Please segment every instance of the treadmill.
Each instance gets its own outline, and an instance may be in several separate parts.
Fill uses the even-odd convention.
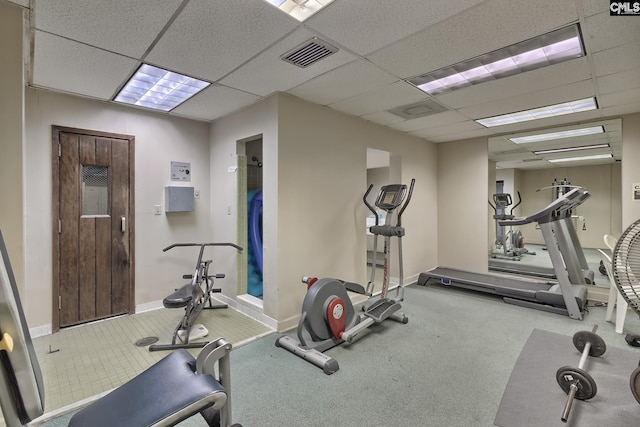
[[[553,232],[560,233],[564,236],[558,241],[564,245],[560,249],[564,259],[572,259],[571,264],[574,265],[578,261],[580,272],[573,270],[568,271],[570,282],[576,284],[582,283],[580,277],[584,278],[586,284],[594,284],[594,272],[590,269],[587,261],[575,227],[572,220],[572,211],[590,197],[590,193],[583,191],[583,194],[574,199],[560,210],[553,215],[558,222]],[[523,264],[502,259],[489,258],[489,270],[492,271],[540,277],[547,279],[557,279],[554,267],[546,267]]]
[[[444,267],[439,267],[419,275],[418,284],[425,286],[430,280],[437,279],[443,284],[502,296],[506,303],[537,309],[558,314],[568,315],[571,319],[582,320],[587,297],[587,285],[578,261],[569,254],[565,257],[563,253],[571,243],[571,237],[564,233],[561,219],[563,214],[580,200],[585,201],[589,193],[580,188],[574,188],[554,201],[542,210],[529,216],[498,221],[505,226],[520,225],[538,222],[557,277],[557,283],[471,272]],[[571,282],[569,271],[576,282]]]

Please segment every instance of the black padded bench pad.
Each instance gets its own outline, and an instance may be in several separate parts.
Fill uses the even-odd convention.
[[[170,295],[163,299],[163,304],[165,308],[177,308],[184,307],[191,301],[192,297],[192,284],[186,284],[174,292]]]
[[[70,421],[69,427],[85,426],[90,427],[142,427],[155,425],[163,421],[161,425],[173,425],[210,406],[220,398],[226,398],[225,391],[213,376],[205,374],[198,375],[194,372],[195,360],[186,350],[181,349],[173,352],[139,375],[94,403],[76,413]],[[168,419],[176,422],[167,423]],[[187,407],[191,410],[184,411]]]

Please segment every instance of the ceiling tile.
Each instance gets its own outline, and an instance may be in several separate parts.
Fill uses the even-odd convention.
[[[317,104],[326,105],[337,102],[374,89],[378,87],[390,84],[398,80],[398,78],[382,70],[364,59],[359,59],[342,66],[312,79],[288,91],[291,94]]]
[[[216,119],[253,103],[260,99],[258,96],[227,87],[215,85],[212,85],[173,110],[170,114],[189,117],[195,117],[209,121]]]
[[[282,55],[315,37],[315,34],[305,29],[298,29],[292,34],[248,62],[220,81],[220,83],[231,87],[241,88],[246,91],[265,96],[278,91],[286,91],[306,81],[355,59],[353,55],[342,49],[322,59],[306,68],[302,68],[279,59]]]
[[[35,37],[33,73],[32,82],[35,86],[54,89],[66,92],[107,100],[114,96],[116,91],[135,70],[139,64],[134,60],[50,34],[36,31]]]
[[[606,11],[607,13],[609,10],[609,5],[606,1],[598,0],[581,0],[580,3],[582,3],[582,8],[585,16],[589,16],[601,13]]]
[[[385,111],[380,111],[382,112],[377,112],[369,114],[366,114],[360,117],[371,122],[383,125],[390,125],[390,124],[404,121],[406,120],[394,114],[389,113]]]
[[[444,112],[423,117],[390,124],[389,127],[405,132],[410,132],[428,128],[430,128],[468,121],[468,118],[455,111],[446,111]]]
[[[601,110],[604,116],[614,117],[628,114],[632,114],[640,112],[640,101],[632,104],[618,105],[611,107],[606,107]]]
[[[324,34],[331,34],[335,41],[349,47],[359,54],[364,55],[381,48],[445,19],[481,2],[483,0],[405,0],[398,2],[383,0],[350,0],[348,1],[337,1],[331,4],[324,10],[305,22],[309,27]],[[384,27],[384,31],[379,30]]]
[[[614,92],[627,89],[631,89],[640,87],[640,69],[635,69],[626,72],[607,75],[602,77],[598,77],[597,81],[600,94]]]
[[[637,103],[640,98],[640,88],[633,89],[628,89],[616,92],[604,94],[599,97],[599,105],[603,108]]]
[[[625,45],[603,51],[597,52],[592,56],[597,77],[640,68],[640,43],[630,43]]]
[[[486,129],[482,130],[474,130],[463,132],[448,134],[438,135],[430,137],[426,137],[427,140],[437,143],[455,141],[468,139],[485,137],[494,134],[489,130]],[[413,135],[415,133],[410,133]]]
[[[592,53],[597,52],[618,46],[633,42],[640,42],[640,23],[637,16],[610,16],[609,11],[586,18],[585,24],[582,28],[584,41],[588,52]]]
[[[383,49],[367,56],[371,61],[394,74],[406,78],[442,68],[539,35],[576,21],[578,17],[574,2],[548,0],[534,1],[489,0],[426,29],[410,36]]]
[[[35,28],[104,49],[140,59],[181,4],[183,0],[138,0],[134,1],[124,0],[48,0],[34,2]]]
[[[330,107],[345,113],[360,116],[373,113],[382,110],[387,110],[398,106],[420,101],[428,98],[425,93],[403,81],[399,81],[392,84],[380,87],[374,90],[330,105]]]
[[[256,0],[252,1],[190,1],[147,57],[148,62],[167,67],[172,70],[211,81],[216,81],[256,55],[290,32],[298,25],[297,21],[266,2]]]

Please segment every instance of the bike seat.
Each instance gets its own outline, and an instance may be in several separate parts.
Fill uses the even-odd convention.
[[[179,308],[184,307],[189,304],[192,298],[192,293],[191,284],[186,284],[178,289],[167,297],[163,299],[163,304],[165,308]]]

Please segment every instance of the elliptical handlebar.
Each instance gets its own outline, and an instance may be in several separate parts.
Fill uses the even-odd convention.
[[[415,182],[415,178],[412,178],[408,192],[406,196],[406,198],[403,205],[398,213],[397,220],[397,225],[400,226],[401,224],[401,217],[404,211],[408,205],[411,199],[412,194]]]
[[[375,226],[379,225],[379,222],[377,213],[371,204],[368,202],[367,197],[371,191],[373,187],[373,184],[370,184],[368,188],[363,197],[363,201],[364,203],[367,207],[373,214],[375,218]]]

